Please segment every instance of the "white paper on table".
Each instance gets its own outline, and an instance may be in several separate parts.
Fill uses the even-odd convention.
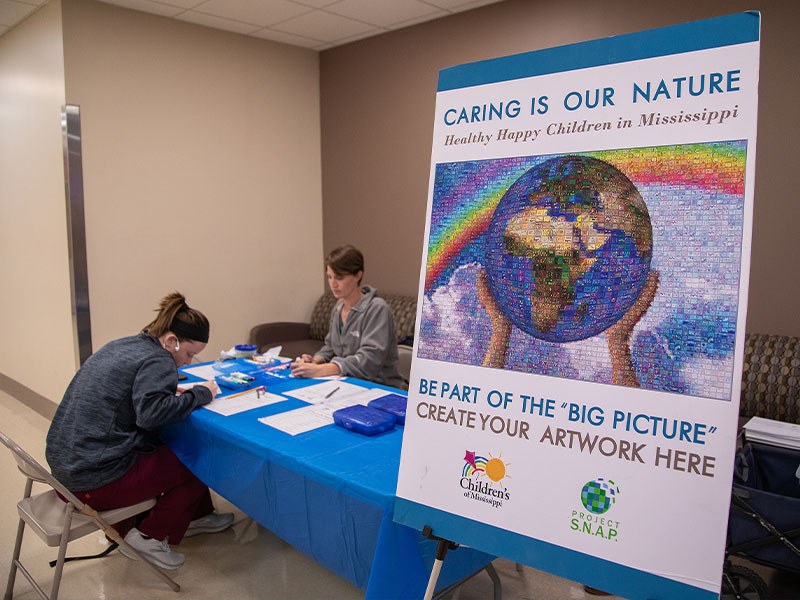
[[[337,379],[301,388],[282,392],[286,395],[314,404],[318,404],[334,398],[338,398],[364,390],[364,388]]]
[[[325,403],[315,404],[259,419],[260,422],[291,435],[302,433],[334,423],[333,412],[353,404],[345,397],[335,400],[331,400]]]
[[[228,416],[256,408],[272,404],[286,400],[285,397],[267,392],[259,388],[242,393],[229,396],[218,397],[208,404],[202,407],[224,416]]]
[[[259,419],[263,423],[291,435],[295,435],[334,423],[333,413],[337,410],[358,404],[366,405],[372,400],[392,393],[380,388],[365,389],[358,386],[351,386],[358,389],[354,392],[343,393],[340,397],[337,391],[336,396],[319,403]]]
[[[360,388],[359,391],[343,394],[340,398],[338,392],[332,397],[334,398],[338,397],[347,402],[346,406],[357,404],[367,405],[371,401],[382,397],[392,393],[394,393],[380,388],[369,388],[371,389]]]
[[[202,365],[194,367],[187,368],[182,370],[187,374],[206,380],[212,380],[221,373],[215,370],[214,370],[211,364],[206,365]]]

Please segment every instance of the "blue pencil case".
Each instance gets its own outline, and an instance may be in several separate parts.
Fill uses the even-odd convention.
[[[255,377],[239,372],[234,372],[227,375],[216,376],[215,380],[218,386],[231,389],[239,390],[243,390],[251,386],[255,381]]]
[[[348,429],[366,436],[372,436],[384,432],[393,428],[396,420],[392,414],[362,405],[355,405],[338,410],[333,413],[334,423],[346,429]]]
[[[407,397],[399,394],[391,393],[380,398],[370,401],[367,406],[392,414],[395,418],[398,425],[404,425],[407,403]]]

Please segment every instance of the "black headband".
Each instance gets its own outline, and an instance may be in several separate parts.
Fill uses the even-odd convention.
[[[169,328],[174,333],[178,336],[183,338],[200,342],[207,343],[209,338],[209,327],[199,327],[175,318]]]

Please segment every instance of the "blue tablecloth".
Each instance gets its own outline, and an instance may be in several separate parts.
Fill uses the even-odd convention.
[[[304,406],[305,402],[287,397],[286,401],[226,417],[204,409],[196,410],[187,420],[164,429],[162,436],[186,465],[211,488],[284,540],[357,586],[366,589],[366,598],[397,599],[419,598],[423,596],[435,555],[435,543],[422,537],[420,533],[392,521],[403,429],[399,427],[378,436],[368,437],[331,425],[292,437],[259,422],[259,418]],[[466,548],[461,548],[448,554],[438,581],[438,589],[449,585],[487,565],[494,557]],[[287,379],[268,385],[268,391],[275,394],[319,381]],[[346,379],[351,383],[369,387],[381,387],[368,382]]]

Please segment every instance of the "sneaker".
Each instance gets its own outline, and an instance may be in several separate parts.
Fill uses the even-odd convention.
[[[184,564],[184,555],[170,550],[167,539],[160,541],[153,538],[145,538],[143,534],[136,528],[132,528],[125,537],[124,540],[147,560],[157,566],[164,569],[171,570],[177,569]],[[136,555],[131,555],[121,544],[119,550],[125,556],[134,560],[138,558]]]
[[[589,586],[584,584],[583,588],[585,593],[596,596],[611,596],[612,594]]]
[[[200,534],[207,533],[214,533],[222,531],[228,528],[233,524],[234,518],[233,513],[212,513],[204,517],[191,521],[183,537],[189,537]]]

